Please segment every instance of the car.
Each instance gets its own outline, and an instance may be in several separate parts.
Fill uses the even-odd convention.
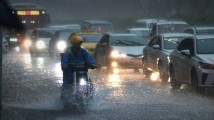
[[[157,19],[153,19],[151,18],[149,19],[138,19],[135,23],[133,27],[136,28],[150,28],[151,27],[151,23],[157,21]]]
[[[179,32],[183,33],[183,31],[184,29],[189,27],[189,24],[186,22],[182,20],[157,20],[159,21],[152,22],[150,30],[150,33],[149,38],[151,38],[156,35],[166,33],[174,33]]]
[[[214,27],[206,27],[202,26],[198,26],[196,27],[191,27],[184,29],[184,33],[188,33],[196,35],[211,35],[209,34],[214,35]]]
[[[93,31],[101,33],[110,32],[114,32],[114,29],[112,23],[108,21],[104,20],[96,20],[92,19],[94,20],[84,20],[81,24],[81,31]]]
[[[113,70],[124,68],[129,69],[141,69],[142,67],[142,51],[145,44],[144,40],[139,36],[135,34],[127,33],[108,33],[104,34],[97,44],[95,50],[94,56],[96,63],[98,67],[106,66],[108,71],[111,72],[115,71]]]
[[[179,89],[182,84],[189,84],[197,91],[205,90],[203,89],[209,87],[214,87],[214,46],[213,48],[214,42],[214,35],[196,35],[198,36],[189,37],[182,40],[178,45],[175,50],[171,53],[169,57],[170,61],[169,66],[170,79],[171,87],[174,89]]]
[[[49,45],[49,57],[52,58],[57,59],[55,60],[60,59],[60,53],[64,52],[65,49],[69,46],[68,43],[68,39],[71,34],[77,31],[74,30],[64,29],[59,30],[55,31],[50,40]]]
[[[136,34],[140,36],[147,42],[148,40],[147,41],[149,34],[149,28],[130,28],[126,29],[127,34],[128,33],[132,33]]]
[[[55,29],[43,28],[36,28],[38,29],[34,29],[31,34],[30,36],[31,44],[29,47],[29,51],[31,56],[37,56],[41,54],[48,53],[49,47],[49,42],[52,36],[56,30]]]
[[[143,60],[142,58],[143,64],[143,69],[145,77],[150,75],[149,73],[155,72],[159,72],[160,79],[164,82],[168,81],[169,76],[168,73],[168,58],[170,53],[177,45],[182,39],[190,36],[194,36],[192,34],[180,33],[164,33],[166,34],[161,34],[154,36],[144,48],[143,53]]]

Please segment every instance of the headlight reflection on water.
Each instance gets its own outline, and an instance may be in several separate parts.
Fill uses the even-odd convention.
[[[62,78],[63,76],[63,74],[61,68],[61,63],[59,62],[60,63],[56,63],[54,67],[55,75],[57,77],[57,81],[56,82],[60,84],[64,83],[63,82]]]
[[[155,73],[152,73],[150,77],[151,81],[158,81],[159,79],[159,73],[157,72],[153,72]]]
[[[112,87],[120,87],[121,86],[121,82],[119,77],[120,76],[116,74],[112,74],[110,75],[109,76],[108,81],[108,85]]]

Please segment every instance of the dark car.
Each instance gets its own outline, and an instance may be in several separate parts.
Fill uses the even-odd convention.
[[[48,53],[49,46],[49,42],[53,34],[56,30],[52,29],[42,28],[37,28],[39,29],[34,29],[30,37],[31,41],[31,46],[29,47],[29,51],[31,55],[35,56],[40,55],[38,54]]]
[[[96,63],[97,63],[98,67],[105,66],[107,66],[107,68],[110,72],[111,71],[115,69],[126,68],[134,69],[138,69],[142,67],[142,51],[145,44],[144,40],[139,36],[135,34],[127,33],[110,33],[103,35],[103,36],[97,44],[96,46],[94,55]]]

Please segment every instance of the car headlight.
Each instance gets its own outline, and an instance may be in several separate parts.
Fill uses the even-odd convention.
[[[45,48],[45,42],[40,40],[41,41],[37,41],[36,46],[38,49],[42,49]]]
[[[112,51],[111,53],[111,57],[114,58],[122,57],[126,57],[126,54],[121,54],[117,51]]]
[[[63,51],[66,47],[66,43],[63,41],[59,41],[57,44],[57,49],[61,51]]]
[[[205,63],[201,62],[199,62],[201,68],[208,69],[214,69],[214,65],[212,64]]]
[[[31,40],[27,39],[25,39],[24,44],[25,47],[27,47],[31,46],[32,42],[31,44]]]
[[[86,80],[82,78],[80,80],[80,85],[83,86],[87,84]]]

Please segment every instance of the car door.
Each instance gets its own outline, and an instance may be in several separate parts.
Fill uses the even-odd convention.
[[[186,55],[181,52],[184,50],[189,50],[191,55],[192,56],[194,53],[194,44],[192,39],[188,38],[186,39],[185,39],[178,45],[176,55],[175,53],[173,57],[174,63],[176,63],[173,68],[176,73],[176,78],[177,78],[181,81],[185,82],[189,82],[188,79],[190,75],[191,69],[191,57],[189,55]]]
[[[106,64],[106,55],[108,46],[109,42],[108,44],[109,40],[107,39],[109,39],[108,35],[104,35],[100,40],[101,41],[97,44],[96,51],[97,63],[104,65]]]
[[[151,65],[155,62],[155,58],[157,58],[157,55],[154,53],[157,53],[157,50],[156,50],[152,47],[158,43],[158,36],[157,36],[153,38],[152,38],[146,47],[144,48],[143,53],[145,60],[145,67],[150,68],[154,68],[152,66],[154,65]]]
[[[162,44],[161,36],[160,38],[159,34],[153,42],[153,44],[151,48],[152,48],[152,50],[150,56],[151,60],[150,61],[151,68],[155,71],[158,71],[158,67],[157,63],[158,65],[158,60],[160,56],[161,52],[160,54],[161,50]]]

